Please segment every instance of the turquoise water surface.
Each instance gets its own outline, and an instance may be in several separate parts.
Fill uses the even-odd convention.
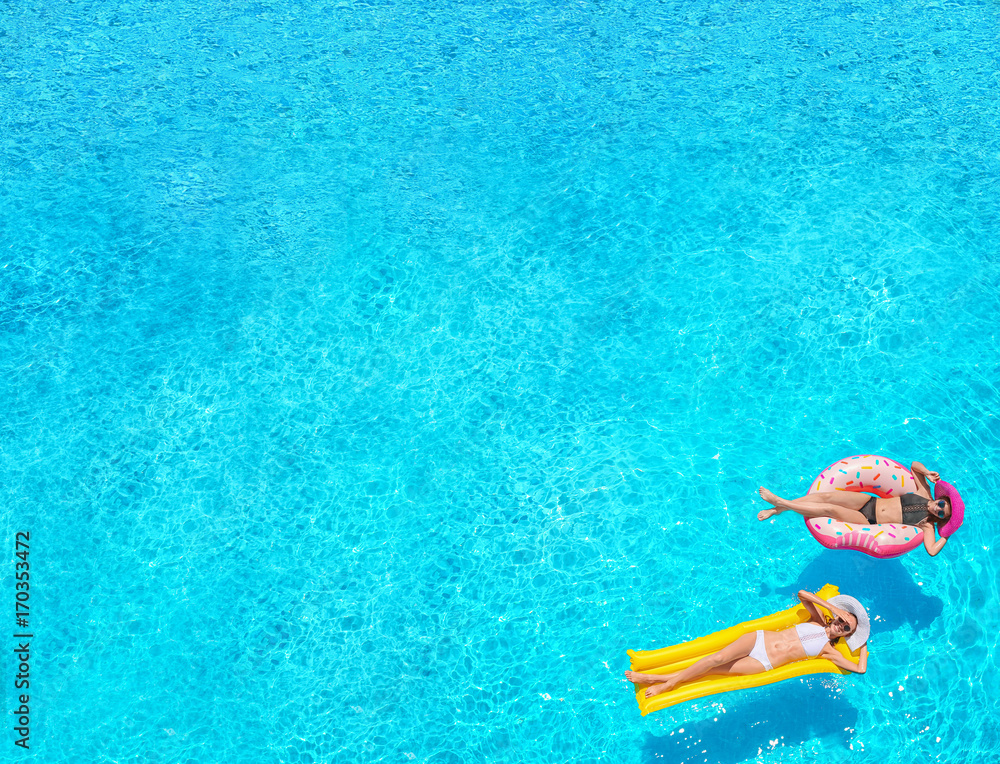
[[[0,484],[2,490],[5,730],[0,760],[49,764],[467,762],[984,762],[1000,760],[998,529],[988,522],[1000,464],[1000,207],[1000,9],[995,2],[453,2],[28,1],[0,3]],[[863,600],[874,620],[867,675],[814,677],[691,702],[641,718],[624,674],[627,650],[664,646],[792,606],[795,591],[828,583]],[[788,516],[758,524],[758,485],[795,496],[833,459],[865,451],[925,463],[964,492],[968,521],[936,559],[918,551],[892,562],[822,549]],[[31,531],[31,750],[14,746],[14,536]]]

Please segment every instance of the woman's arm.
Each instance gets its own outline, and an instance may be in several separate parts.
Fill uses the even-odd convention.
[[[809,614],[812,621],[824,626],[826,625],[826,619],[819,610],[817,606],[823,607],[832,613],[836,608],[826,601],[812,593],[805,590],[799,590],[798,596],[802,604]]]
[[[846,658],[836,649],[831,644],[827,644],[823,649],[820,656],[828,659],[840,668],[855,673],[864,674],[867,669],[867,659],[868,655],[867,646],[863,645],[860,650],[858,663]]]
[[[801,602],[820,625],[826,625],[826,620],[815,606],[821,607],[825,609],[830,613],[832,617],[840,617],[846,619],[849,614],[848,612],[833,605],[829,602],[805,590],[800,590],[798,594]]]
[[[932,492],[926,478],[928,478],[935,483],[941,478],[937,472],[929,471],[924,465],[917,461],[912,461],[910,470],[916,479],[918,486],[926,494],[929,499],[932,495]]]
[[[935,531],[934,524],[929,520],[926,519],[916,526],[922,529],[923,535],[923,543],[925,548],[929,555],[936,556],[947,543],[947,537],[935,538]]]

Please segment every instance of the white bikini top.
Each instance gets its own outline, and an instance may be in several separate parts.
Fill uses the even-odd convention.
[[[830,641],[827,635],[825,628],[813,622],[797,624],[795,628],[797,635],[807,656],[812,657],[816,657],[822,650],[825,645]]]

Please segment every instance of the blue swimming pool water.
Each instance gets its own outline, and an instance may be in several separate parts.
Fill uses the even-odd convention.
[[[14,532],[31,530],[33,632],[31,751],[14,747],[12,660],[4,660],[5,735],[0,760],[39,762],[620,762],[991,761],[1000,759],[997,529],[987,520],[998,485],[1000,67],[996,50],[997,4],[986,2],[411,2],[27,2],[0,9],[0,428],[5,602],[14,602]],[[867,676],[811,678],[691,703],[641,718],[626,681],[626,649],[659,647],[790,606],[796,590],[831,582],[864,600],[875,619]],[[969,506],[967,524],[936,560],[920,552],[892,562],[821,550],[793,520],[756,523],[758,485],[796,495],[827,462],[860,451],[921,460],[961,488]],[[14,650],[9,619],[0,653]]]

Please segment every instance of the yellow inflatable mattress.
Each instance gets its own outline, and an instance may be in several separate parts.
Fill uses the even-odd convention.
[[[650,651],[628,651],[633,671],[656,674],[666,674],[681,670],[728,645],[744,634],[761,630],[775,631],[792,627],[810,620],[807,610],[801,604],[787,610],[728,628],[686,643]],[[739,676],[708,675],[684,684],[671,691],[649,698],[645,697],[646,686],[636,685],[636,697],[643,716],[657,710],[713,694],[762,686],[791,678],[818,673],[851,673],[839,668],[827,658],[807,658],[758,674]],[[815,594],[828,601],[839,593],[838,587],[828,584]],[[850,652],[842,638],[835,646],[842,654],[857,663],[859,656]]]

